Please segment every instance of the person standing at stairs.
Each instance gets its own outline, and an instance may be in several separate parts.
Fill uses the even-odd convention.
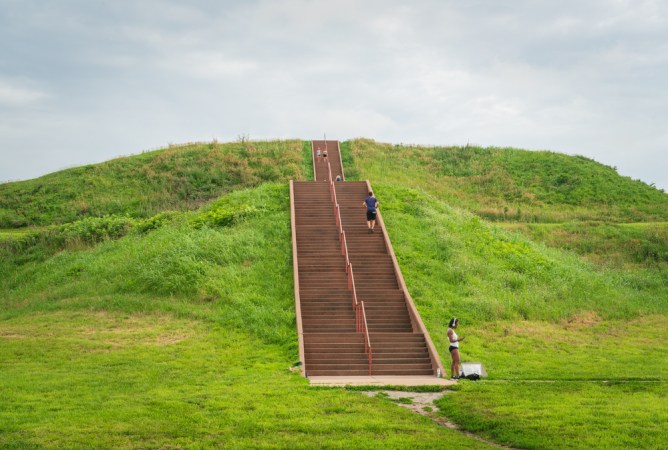
[[[452,318],[449,323],[449,327],[447,331],[447,336],[450,343],[449,349],[451,356],[452,360],[451,369],[451,379],[458,379],[460,376],[460,363],[459,342],[465,339],[462,337],[458,337],[455,330],[458,326],[459,320],[456,318]]]
[[[364,200],[363,204],[367,210],[367,217],[368,233],[373,233],[375,225],[378,206],[378,200],[373,196],[373,192],[369,192],[368,197]]]

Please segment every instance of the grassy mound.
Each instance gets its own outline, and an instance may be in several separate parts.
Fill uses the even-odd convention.
[[[177,148],[105,163],[136,169],[106,172],[120,190],[116,202],[103,200],[103,190],[90,188],[97,209],[83,212],[63,196],[28,189],[36,180],[0,186],[4,198],[24,200],[4,211],[42,228],[3,230],[0,246],[0,447],[242,447],[483,448],[484,444],[397,407],[389,401],[339,389],[311,389],[299,375],[286,369],[297,359],[288,190],[286,182],[264,183],[265,179],[307,178],[309,143],[253,143],[255,154],[242,154],[245,143]],[[668,445],[662,429],[668,364],[668,281],[662,223],[622,224],[630,220],[665,220],[665,194],[584,159],[580,178],[588,182],[560,197],[551,191],[551,174],[578,158],[538,152],[536,158],[556,164],[528,180],[513,172],[513,158],[534,158],[521,152],[479,149],[465,163],[457,162],[467,150],[421,149],[354,141],[342,145],[347,178],[371,178],[405,280],[445,364],[449,361],[445,331],[449,317],[460,316],[463,360],[484,361],[490,373],[490,381],[463,384],[438,403],[445,415],[467,429],[504,443],[527,448],[605,448],[617,442],[634,443],[634,447],[660,448]],[[228,153],[245,161],[235,181],[209,190],[196,188],[191,198],[160,191],[173,187],[130,180],[163,154],[176,166],[208,170],[179,160],[187,153],[193,162],[206,155],[227,180]],[[74,192],[102,165],[72,173],[55,191]],[[592,185],[609,176],[619,187],[612,207]],[[507,199],[502,193],[513,185],[534,196]],[[618,411],[628,405],[642,405],[643,411],[632,420]],[[123,184],[148,192],[139,207]],[[613,255],[616,262],[600,267],[605,255]],[[508,213],[521,203],[520,218]],[[501,214],[485,214],[494,203]],[[507,221],[496,225],[481,216]],[[574,220],[595,219],[578,226]],[[564,219],[565,223],[534,223]],[[218,197],[202,206],[208,196]]]
[[[123,215],[135,218],[146,218],[166,210],[192,210],[210,200],[234,189],[255,186],[263,183],[305,178],[304,142],[295,140],[289,141],[189,144],[112,160],[107,162],[68,169],[32,180],[0,184],[0,228],[15,228],[27,226],[39,226],[70,222],[86,217],[99,217],[109,215]]]
[[[613,319],[668,312],[668,270],[623,272],[617,271],[603,271],[566,252],[553,250],[481,220],[475,215],[454,209],[437,199],[419,191],[382,183],[374,183],[375,193],[382,203],[381,209],[398,259],[411,294],[422,308],[421,312],[428,322],[435,319],[427,328],[444,332],[445,318],[455,315],[473,322],[504,320],[542,320],[554,322],[565,320],[584,311],[593,311],[605,319]]]
[[[76,244],[44,262],[23,261],[15,265],[10,264],[11,253],[5,252],[7,273],[0,285],[5,292],[6,314],[50,311],[63,308],[117,310],[129,313],[159,311],[209,319],[247,329],[253,329],[272,342],[294,338],[292,277],[288,189],[286,185],[266,184],[259,188],[235,192],[194,213],[181,213],[158,228],[147,230],[130,228],[122,240],[108,239],[86,251]],[[231,210],[246,211],[221,225],[214,218]],[[267,326],[270,322],[279,320],[281,327]],[[50,235],[44,239],[61,240]],[[259,205],[251,210],[248,205]]]
[[[602,220],[614,222],[667,221],[668,217],[668,195],[663,192],[640,181],[620,176],[615,169],[581,156],[503,148],[455,147],[429,147],[383,144],[363,138],[345,143],[342,148],[346,160],[354,166],[353,170],[346,170],[349,177],[420,188],[454,206],[465,208],[486,219],[506,221],[537,222],[563,222],[573,220]]]
[[[297,360],[292,273],[288,188],[284,182],[232,193],[194,213],[181,213],[163,226],[147,231],[131,230],[119,240],[108,239],[89,248],[68,248],[44,261],[26,261],[2,266],[7,271],[1,282],[0,347],[2,398],[0,402],[0,446],[64,448],[114,447],[213,446],[265,448],[363,447],[370,448],[411,448],[417,438],[426,448],[443,445],[483,448],[487,446],[384,401],[341,390],[326,391],[309,389],[307,380],[286,369]]]

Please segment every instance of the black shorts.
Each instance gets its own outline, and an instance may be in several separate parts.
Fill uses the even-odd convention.
[[[459,350],[459,348],[455,346],[451,346],[453,345],[449,346],[449,351],[452,352],[454,350]]]
[[[367,209],[367,220],[369,221],[376,220],[376,211],[368,211]]]

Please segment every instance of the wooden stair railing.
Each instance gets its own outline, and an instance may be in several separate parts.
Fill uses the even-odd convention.
[[[347,246],[341,220],[339,203],[338,204],[334,182],[332,178],[331,165],[328,160],[327,163],[331,196],[334,206],[334,210],[336,223],[339,230],[339,239],[341,240],[342,254],[345,258],[346,264],[346,271],[348,278],[348,288],[352,293],[352,305],[356,315],[356,332],[364,334],[365,351],[368,355],[368,374],[372,375],[372,350],[370,338],[367,325],[366,314],[364,307],[363,302],[358,302],[355,284],[352,264],[350,263]]]

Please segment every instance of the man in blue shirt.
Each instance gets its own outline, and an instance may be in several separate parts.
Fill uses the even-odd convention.
[[[373,196],[373,192],[369,192],[368,197],[364,200],[363,204],[367,210],[367,215],[368,233],[373,233],[375,225],[378,203],[377,199]]]

